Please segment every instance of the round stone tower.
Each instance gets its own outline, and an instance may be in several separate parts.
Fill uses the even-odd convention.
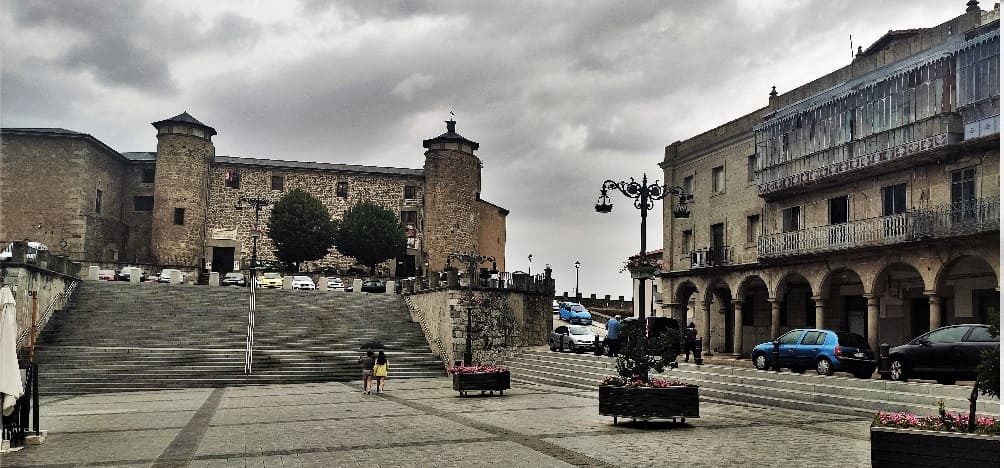
[[[203,266],[198,263],[204,258],[209,174],[210,165],[215,155],[215,148],[211,139],[217,132],[185,112],[172,118],[152,123],[157,130],[158,143],[157,147],[153,219],[151,233],[151,251],[156,262],[162,265]]]
[[[456,121],[446,121],[447,132],[435,138],[423,141],[425,152],[424,176],[425,180],[424,195],[423,245],[431,271],[443,271],[449,253],[476,252],[477,244],[478,220],[476,203],[479,198],[481,189],[481,161],[473,152],[479,148],[479,144],[456,133],[455,129]],[[461,269],[462,265],[453,265]]]

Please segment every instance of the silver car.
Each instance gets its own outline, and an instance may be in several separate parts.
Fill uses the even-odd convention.
[[[562,325],[554,329],[549,338],[549,346],[552,351],[563,351],[567,350],[579,353],[589,350],[593,350],[598,338],[588,326],[584,326],[570,325],[566,326]],[[602,337],[599,341],[602,348]]]

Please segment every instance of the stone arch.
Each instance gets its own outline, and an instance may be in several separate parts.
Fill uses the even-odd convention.
[[[771,291],[774,298],[779,298],[784,296],[788,287],[793,281],[801,284],[808,284],[810,291],[818,293],[818,286],[814,288],[812,283],[801,271],[793,270],[788,270],[781,273],[778,278]]]
[[[910,262],[897,259],[880,265],[872,276],[872,284],[866,287],[866,292],[875,309],[873,315],[878,324],[871,330],[878,334],[877,343],[888,343],[892,346],[902,344],[911,337],[927,330],[929,323],[930,298],[924,294],[932,287],[924,277],[922,270]]]
[[[772,307],[770,302],[771,296],[770,290],[767,280],[757,274],[750,274],[743,277],[736,288],[735,301],[741,308],[743,328],[743,337],[742,342],[746,344],[746,348],[751,348],[753,344],[769,341],[774,338],[776,330],[773,329]]]
[[[967,253],[955,257],[943,264],[935,277],[936,281],[929,293],[933,307],[940,307],[940,318],[932,316],[931,325],[946,325],[962,323],[986,323],[993,316],[999,316],[1000,284],[1000,277],[997,270],[998,266],[989,262],[985,256]]]
[[[672,298],[673,302],[680,304],[688,303],[693,294],[697,293],[699,290],[696,284],[689,280],[684,280],[675,286]]]

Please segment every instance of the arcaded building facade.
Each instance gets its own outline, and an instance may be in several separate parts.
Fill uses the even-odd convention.
[[[447,132],[422,142],[424,167],[416,169],[217,156],[212,140],[217,131],[186,113],[151,124],[156,130],[156,152],[118,152],[88,134],[54,128],[3,128],[0,153],[0,241],[27,239],[47,243],[54,254],[63,254],[86,264],[171,266],[191,270],[202,268],[223,273],[247,267],[251,254],[256,211],[240,199],[257,198],[274,202],[293,189],[303,189],[322,201],[336,220],[358,201],[371,200],[399,214],[408,239],[406,254],[383,265],[384,271],[396,276],[414,276],[443,269],[448,253],[476,252],[497,257],[499,269],[504,269],[507,210],[481,199],[481,161],[475,153],[480,145],[456,133],[454,120],[447,122]],[[309,268],[349,269],[356,262],[334,248],[326,257],[308,264]],[[274,260],[274,246],[265,231],[258,241],[258,258]],[[272,211],[268,204],[259,211],[257,227],[264,228]]]
[[[800,326],[859,332],[877,350],[880,343],[899,345],[923,332],[949,324],[984,322],[998,312],[1000,276],[999,239],[999,10],[981,11],[972,0],[963,15],[931,28],[891,31],[866,49],[860,49],[851,64],[786,93],[770,92],[767,106],[700,135],[667,146],[662,164],[666,180],[693,194],[690,219],[674,219],[668,197],[664,207],[663,315],[696,321],[706,351],[746,355],[756,345]]]

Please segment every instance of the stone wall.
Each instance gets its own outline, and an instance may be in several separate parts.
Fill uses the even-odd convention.
[[[0,279],[4,285],[12,286],[16,289],[15,296],[15,309],[19,340],[17,348],[22,349],[30,347],[30,330],[32,322],[32,298],[28,295],[29,290],[37,292],[37,310],[39,321],[38,333],[40,334],[51,315],[64,307],[69,297],[69,286],[79,280],[75,277],[53,271],[34,265],[0,262]],[[50,314],[45,314],[51,303]]]
[[[126,169],[124,179],[124,191],[122,206],[122,219],[126,227],[126,249],[124,255],[120,255],[120,261],[133,262],[148,262],[152,261],[150,245],[152,231],[153,211],[136,211],[135,198],[143,196],[148,197],[154,197],[154,182],[143,183],[143,171],[149,169],[156,170],[156,164],[152,161],[132,162]]]
[[[552,327],[551,294],[528,293],[515,290],[481,288],[473,290],[475,307],[471,311],[473,363],[496,364],[515,354],[521,347],[546,345]],[[405,298],[414,320],[420,323],[433,350],[439,352],[445,364],[449,365],[462,360],[466,344],[467,306],[472,293],[467,290],[441,288],[408,294]]]
[[[207,188],[209,164],[216,152],[212,142],[193,135],[183,134],[162,133],[158,135],[156,174],[154,190],[155,198],[151,236],[151,249],[156,261],[162,264],[185,265],[198,265],[198,260],[204,256],[204,251],[207,216]],[[185,209],[183,225],[174,224],[175,208]]]
[[[477,236],[477,252],[483,255],[495,257],[498,271],[505,271],[506,219],[508,211],[483,200],[479,200],[477,204],[479,222]]]
[[[456,150],[437,149],[427,151],[424,172],[426,181],[425,204],[425,235],[424,239],[430,270],[435,271],[442,271],[446,263],[447,256],[451,253],[476,251],[476,234],[478,230],[478,211],[476,205],[480,191],[480,160],[472,154]]]

